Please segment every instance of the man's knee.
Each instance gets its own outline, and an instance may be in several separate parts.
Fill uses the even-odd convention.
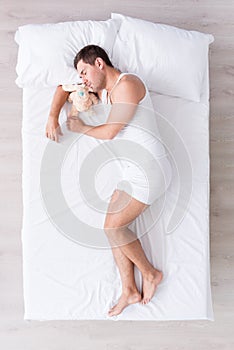
[[[127,225],[121,226],[119,222],[117,222],[112,219],[108,219],[108,217],[107,217],[104,224],[104,229],[107,235],[108,234],[114,234],[121,233],[125,231],[127,227]]]
[[[130,230],[129,230],[127,225],[126,225],[122,227],[115,227],[111,228],[109,227],[105,227],[105,232],[108,239],[112,246],[119,246],[128,244],[136,240],[137,238],[137,236]]]

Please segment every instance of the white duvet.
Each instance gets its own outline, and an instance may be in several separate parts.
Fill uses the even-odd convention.
[[[104,212],[95,211],[87,205],[78,190],[78,170],[84,149],[88,152],[98,145],[98,141],[90,137],[83,139],[82,149],[77,141],[66,154],[61,173],[60,182],[65,202],[72,212],[74,220],[78,218],[80,223],[88,224],[99,234],[88,236],[82,229],[76,230],[74,224],[67,237],[55,223],[66,214],[61,206],[60,211],[51,215],[46,198],[51,198],[52,187],[46,195],[42,179],[47,179],[53,183],[53,179],[49,179],[50,169],[45,168],[44,157],[51,143],[44,135],[46,122],[54,88],[23,88],[23,124],[22,128],[23,146],[23,193],[24,211],[22,233],[25,319],[40,320],[95,320],[99,319],[122,320],[174,320],[213,319],[210,285],[209,244],[209,122],[208,81],[207,77],[201,102],[194,102],[180,98],[150,93],[158,116],[158,121],[162,137],[172,150],[174,159],[174,178],[165,195],[140,215],[130,227],[138,234],[147,256],[154,266],[163,271],[164,277],[151,302],[147,305],[135,304],[128,307],[118,316],[108,317],[107,312],[117,301],[121,293],[120,277],[111,250],[106,247],[105,235],[101,236],[99,229],[103,224]],[[115,177],[108,180],[108,168],[106,168],[106,178],[100,177],[96,182],[96,189],[104,201],[108,198],[114,185],[118,180],[118,170]],[[71,134],[65,130],[60,144],[52,146],[62,150],[70,143]],[[135,269],[136,284],[141,291],[141,274]],[[66,121],[66,107],[61,114],[61,123]],[[186,163],[192,166],[186,169]],[[188,193],[180,190],[187,189]],[[147,233],[142,235],[147,228]]]

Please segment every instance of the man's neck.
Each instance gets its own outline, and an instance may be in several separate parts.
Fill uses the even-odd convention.
[[[107,91],[109,95],[116,82],[118,78],[121,73],[120,71],[114,68],[110,67],[109,69],[109,66],[107,71],[106,78],[106,84],[105,88]]]

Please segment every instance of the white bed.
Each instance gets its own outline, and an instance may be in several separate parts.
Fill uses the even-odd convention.
[[[51,198],[54,188],[45,187],[50,183],[53,166],[46,168],[45,154],[66,150],[71,143],[71,134],[63,128],[64,134],[60,143],[56,145],[44,137],[45,125],[55,87],[23,86],[23,123],[22,128],[23,150],[23,202],[24,208],[22,234],[25,319],[34,320],[185,320],[205,319],[213,320],[213,315],[210,285],[209,242],[209,87],[208,64],[206,60],[206,73],[203,78],[201,100],[197,102],[151,91],[151,95],[155,108],[162,139],[172,150],[173,180],[166,194],[140,215],[130,227],[139,235],[143,247],[150,261],[165,274],[163,280],[158,287],[155,296],[148,305],[135,304],[128,307],[118,316],[108,317],[107,313],[109,309],[118,299],[121,293],[120,277],[110,249],[106,249],[105,238],[97,235],[86,237],[85,232],[72,232],[66,235],[56,223],[63,214],[63,207],[57,208],[61,212],[51,213],[45,198]],[[104,212],[98,212],[87,206],[78,191],[78,178],[79,162],[82,157],[101,142],[84,135],[81,148],[77,141],[66,155],[61,174],[61,187],[68,206],[77,219],[97,229],[103,226]],[[97,181],[97,189],[104,199],[109,197],[114,184],[118,181],[118,171],[115,177],[105,184],[105,188]],[[141,274],[135,269],[136,284],[141,291]],[[59,116],[62,125],[66,119],[67,105]],[[84,116],[90,124],[96,122],[94,116]],[[96,112],[100,112],[100,106],[96,106]],[[141,235],[146,228],[149,233]],[[191,165],[186,172],[186,163]],[[175,211],[177,215],[170,221]],[[186,187],[187,193],[181,190]],[[108,168],[106,174],[108,180]]]

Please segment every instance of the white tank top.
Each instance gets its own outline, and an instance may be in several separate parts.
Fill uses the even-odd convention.
[[[163,145],[160,140],[161,138],[158,127],[157,122],[157,114],[155,113],[153,104],[151,99],[150,94],[143,80],[139,77],[143,83],[146,91],[145,95],[139,103],[135,114],[128,124],[118,133],[114,139],[127,139],[138,143],[142,145],[152,153],[154,157],[158,158],[165,157],[167,153]],[[101,100],[103,104],[111,108],[111,104],[110,97],[111,93],[118,83],[123,76],[129,74],[137,75],[133,73],[121,73],[118,78],[113,87],[108,97],[107,90],[103,88]],[[108,113],[110,110],[108,108]]]
[[[111,104],[110,97],[111,94],[114,89],[120,80],[123,76],[128,74],[137,76],[139,78],[136,74],[132,73],[121,73],[118,78],[111,90],[109,96],[106,89],[103,89],[102,93],[102,97],[101,99],[103,104]],[[148,89],[147,89],[146,85],[141,78],[140,78],[143,83],[145,87],[146,92],[144,97],[143,98],[138,104],[143,106],[146,107],[154,109],[153,108],[153,106]]]

